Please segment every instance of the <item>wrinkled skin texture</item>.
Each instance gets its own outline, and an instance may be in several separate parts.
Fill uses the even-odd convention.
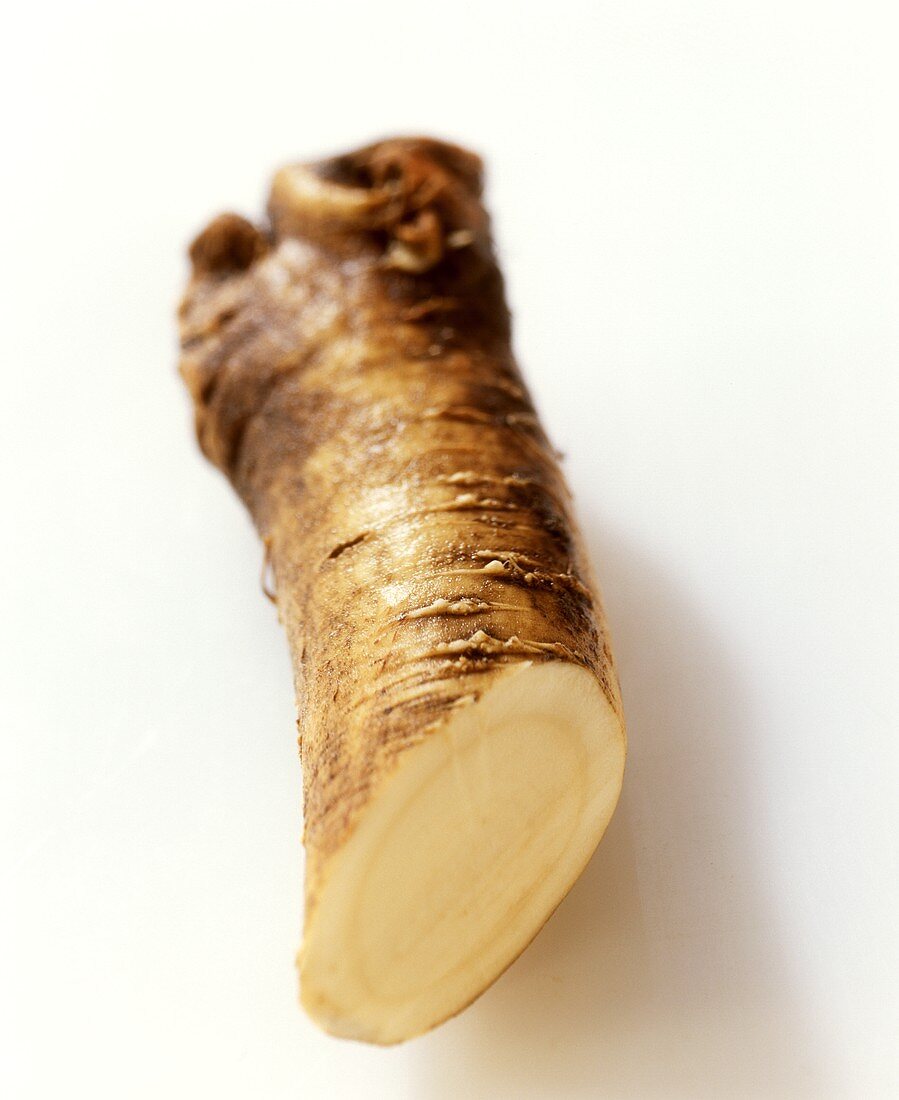
[[[330,856],[342,845],[371,797],[405,749],[427,735],[453,707],[472,703],[501,667],[519,661],[566,660],[591,668],[615,710],[620,712],[618,687],[600,606],[570,511],[568,491],[511,353],[509,317],[482,204],[480,161],[465,150],[421,138],[386,141],[320,164],[283,169],[274,179],[267,226],[261,229],[232,214],[217,218],[191,246],[193,272],[181,309],[182,373],[195,405],[197,432],[203,451],[226,474],[254,517],[274,575],[278,610],[288,634],[294,664],[304,778],[308,916]]]

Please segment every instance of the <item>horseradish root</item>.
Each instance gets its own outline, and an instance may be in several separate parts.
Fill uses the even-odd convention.
[[[231,214],[217,218],[191,246],[193,272],[181,310],[182,373],[194,401],[199,444],[241,495],[262,537],[295,667],[305,805],[306,916],[299,963],[303,1005],[331,1033],[379,1043],[402,1041],[444,1021],[475,999],[524,949],[577,878],[603,833],[619,796],[626,748],[619,693],[600,603],[570,510],[568,491],[511,353],[509,319],[481,195],[481,163],[461,148],[425,139],[391,140],[317,164],[285,168],[276,174],[264,228]]]

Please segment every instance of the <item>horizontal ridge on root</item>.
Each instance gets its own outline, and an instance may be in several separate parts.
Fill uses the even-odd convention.
[[[591,599],[589,591],[573,574],[551,572],[540,569],[526,570],[509,562],[494,558],[481,567],[456,569],[442,571],[439,576],[488,575],[502,581],[521,586],[547,587],[552,588],[556,583],[574,591],[588,599]]]
[[[397,618],[399,621],[443,615],[456,616],[463,616],[482,613],[486,613],[496,610],[519,611],[523,610],[520,605],[484,600],[473,597],[463,596],[450,600],[442,597],[423,607],[401,613]]]
[[[428,657],[459,656],[475,653],[486,655],[544,655],[550,653],[578,663],[584,663],[583,658],[561,642],[539,642],[520,638],[514,635],[505,640],[494,637],[479,629],[468,638],[437,644],[422,656]]]

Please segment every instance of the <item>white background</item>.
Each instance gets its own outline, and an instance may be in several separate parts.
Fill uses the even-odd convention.
[[[20,4],[4,18],[0,409],[3,529],[0,551],[3,920],[1,1093],[20,1098],[565,1098],[896,1097],[896,870],[896,449],[899,265],[897,36],[892,3],[595,0],[591,3],[119,3]],[[561,448],[602,582],[617,646],[632,744],[625,796],[604,843],[572,894],[530,950],[473,1009],[428,1037],[386,1052],[321,1036],[298,1010],[293,967],[301,916],[300,792],[289,659],[272,609],[259,593],[260,547],[237,500],[195,449],[187,400],[177,377],[173,319],[189,236],[222,207],[257,213],[274,166],[408,130],[470,143],[489,159],[489,197],[516,318],[516,346],[550,432]]]

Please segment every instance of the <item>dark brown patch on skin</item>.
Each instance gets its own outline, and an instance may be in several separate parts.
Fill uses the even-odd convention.
[[[334,560],[347,550],[358,545],[369,536],[369,532],[363,532],[353,538],[339,544],[332,549],[327,556],[328,560]]]
[[[194,240],[188,251],[195,275],[228,275],[246,270],[268,250],[269,244],[266,235],[247,220],[237,215],[228,213],[218,217]]]

